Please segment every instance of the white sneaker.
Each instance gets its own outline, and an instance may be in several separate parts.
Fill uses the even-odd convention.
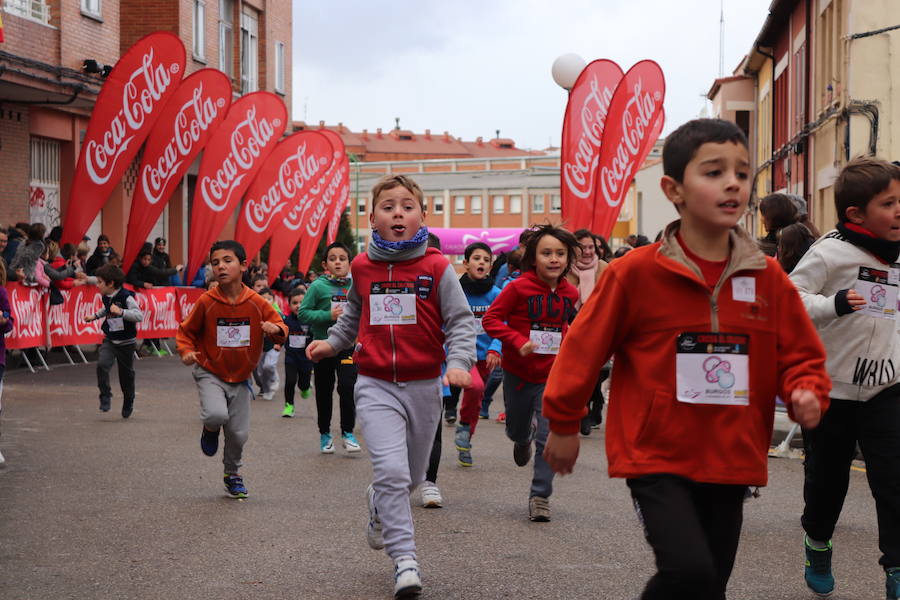
[[[384,543],[382,531],[382,524],[377,512],[374,500],[374,489],[372,484],[369,484],[366,491],[367,501],[367,505],[369,513],[369,517],[367,525],[366,535],[368,544],[372,549],[379,550],[384,548]]]
[[[440,491],[436,484],[432,482],[426,481],[421,487],[422,506],[425,508],[443,508],[443,499]]]
[[[1,452],[0,454],[0,466],[1,466],[5,465],[6,461]]]
[[[269,401],[273,400],[275,393],[275,391],[269,391],[262,394],[262,399],[268,401]]]
[[[422,586],[418,562],[410,556],[403,556],[395,560],[395,577],[394,596],[395,600],[404,599],[419,598],[422,590]]]

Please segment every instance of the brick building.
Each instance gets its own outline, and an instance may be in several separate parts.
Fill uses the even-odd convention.
[[[291,107],[291,2],[268,0],[11,0],[0,0],[6,42],[0,44],[0,171],[0,224],[41,221],[49,227],[59,224],[67,206],[72,178],[92,108],[109,69],[136,40],[154,31],[171,31],[180,37],[187,51],[186,75],[205,67],[218,68],[230,76],[235,97],[260,89],[276,93]],[[168,237],[171,256],[176,262],[186,258],[188,221],[199,158],[174,194],[151,235]],[[88,234],[95,239],[101,231],[109,235],[114,249],[122,249],[139,159],[135,161],[108,200]]]

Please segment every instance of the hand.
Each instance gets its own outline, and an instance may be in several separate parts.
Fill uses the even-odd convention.
[[[83,321],[86,323],[94,322],[95,318],[93,315],[88,315],[83,318]]]
[[[184,267],[183,264],[179,264],[175,266],[176,272],[180,272],[182,271]]]
[[[809,390],[801,389],[794,389],[791,394],[791,401],[793,417],[795,421],[803,428],[810,429],[817,427],[821,418],[821,408],[817,397],[815,393]]]
[[[196,351],[189,351],[181,355],[181,360],[184,365],[189,366],[195,364],[199,361],[199,357],[200,353]]]
[[[519,348],[519,354],[524,357],[534,352],[535,345],[531,340]]]
[[[264,321],[261,325],[263,333],[272,336],[281,333],[281,328],[274,323],[268,321]]]
[[[110,308],[109,309],[109,313],[115,316],[119,316],[123,314],[123,312],[124,312],[122,308],[115,304],[111,304]]]
[[[577,434],[564,435],[555,433],[551,431],[544,448],[543,457],[554,472],[560,475],[566,475],[572,473],[574,465],[578,457],[580,446],[580,441]]]
[[[74,275],[75,280],[80,281],[84,284],[86,282],[88,277],[86,273],[82,272],[79,272]]]
[[[489,373],[493,371],[500,366],[501,362],[501,357],[497,353],[493,352],[488,352],[486,359],[486,366]]]
[[[273,348],[276,352],[280,352],[282,348],[283,347],[279,344],[275,344],[273,347]]]
[[[852,289],[850,289],[847,295],[847,299],[848,303],[854,311],[862,309],[866,305],[866,301],[859,293]]]
[[[306,356],[315,363],[322,359],[335,356],[337,353],[333,347],[329,343],[324,340],[315,340],[308,345],[306,349]]]
[[[337,320],[341,315],[343,312],[343,306],[341,305],[337,305],[331,309],[331,316],[333,320]]]
[[[148,282],[144,282],[143,287],[146,289],[151,289],[154,287],[152,283]]]
[[[449,368],[447,371],[443,379],[444,385],[453,386],[465,389],[470,388],[472,384],[472,379],[470,373],[461,369],[455,368]]]

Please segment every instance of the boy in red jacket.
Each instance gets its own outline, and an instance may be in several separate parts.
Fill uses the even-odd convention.
[[[664,173],[660,186],[682,218],[668,226],[661,242],[635,249],[609,266],[573,324],[548,379],[543,405],[552,430],[544,452],[549,465],[561,475],[571,472],[579,451],[579,422],[603,364],[615,354],[606,438],[610,477],[625,477],[659,570],[645,587],[642,599],[675,598],[723,600],[736,553],[741,527],[745,487],[765,485],[776,394],[786,401],[790,416],[804,427],[815,427],[827,406],[830,381],[824,367],[825,351],[793,285],[775,260],[764,256],[754,241],[738,224],[747,208],[751,175],[745,135],[731,122],[699,118],[680,127],[667,138],[663,151]]]

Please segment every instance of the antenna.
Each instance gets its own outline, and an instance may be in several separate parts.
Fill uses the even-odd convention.
[[[724,45],[725,31],[724,8],[724,0],[720,0],[720,27],[719,60],[718,77],[721,78],[724,74]]]
[[[400,130],[400,119],[399,117],[395,117],[395,124],[396,122],[395,128],[396,130]]]

